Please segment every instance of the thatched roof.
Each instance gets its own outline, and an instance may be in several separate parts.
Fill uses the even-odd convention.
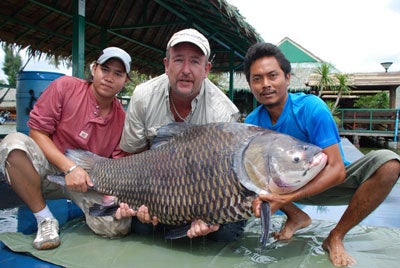
[[[397,88],[400,84],[400,72],[372,72],[370,73],[352,73],[348,75],[349,86],[354,87],[356,91],[358,88],[377,88],[382,90],[387,89]],[[316,87],[320,78],[320,75],[314,73],[310,75],[308,82],[307,80],[307,85],[311,87]]]
[[[229,71],[231,57],[234,68],[240,69],[245,53],[250,45],[262,39],[252,26],[248,24],[235,7],[229,4],[224,0],[183,0],[179,1],[167,0],[86,0],[85,10],[85,62],[89,63],[97,58],[102,48],[109,46],[117,46],[123,48],[131,54],[133,61],[133,68],[147,74],[158,74],[163,72],[162,58],[164,57],[166,44],[173,33],[181,29],[191,27],[195,28],[204,34],[210,41],[213,58],[213,71]],[[74,15],[73,0],[56,1],[52,0],[0,0],[0,40],[10,44],[15,44],[23,48],[27,47],[31,54],[38,55],[45,53],[58,57],[71,59],[72,52]],[[81,3],[85,1],[76,1]]]

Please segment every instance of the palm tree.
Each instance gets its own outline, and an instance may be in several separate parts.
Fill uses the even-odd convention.
[[[351,93],[351,89],[348,84],[349,84],[349,76],[348,74],[340,73],[336,73],[334,76],[335,83],[333,87],[332,88],[336,93],[337,95],[336,100],[333,106],[331,111],[333,111],[337,110],[339,102],[343,94],[347,94]]]
[[[334,80],[331,75],[333,67],[330,63],[324,62],[322,64],[318,66],[314,72],[316,74],[320,77],[317,83],[316,87],[318,91],[318,96],[321,97],[322,93],[323,90],[327,90],[331,88],[334,84]]]
[[[321,97],[323,90],[329,90],[334,91],[337,95],[335,102],[326,101],[327,104],[334,118],[336,123],[339,124],[340,120],[337,116],[339,102],[343,94],[347,94],[351,92],[351,88],[349,86],[349,74],[337,73],[332,74],[334,67],[328,63],[324,62],[313,72],[318,75],[319,79],[316,85],[318,92],[318,96]]]

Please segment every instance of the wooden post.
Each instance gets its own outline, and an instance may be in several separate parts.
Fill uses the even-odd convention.
[[[357,135],[353,135],[353,144],[356,148],[360,148],[359,141],[359,136]]]

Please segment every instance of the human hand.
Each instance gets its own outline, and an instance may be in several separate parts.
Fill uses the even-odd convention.
[[[288,195],[283,195],[271,193],[267,194],[260,194],[254,201],[253,199],[252,206],[253,212],[255,217],[260,217],[261,213],[260,215],[261,203],[264,201],[269,202],[271,210],[271,214],[273,214],[279,209],[291,201],[288,197]]]
[[[135,216],[137,212],[131,208],[130,208],[128,204],[122,202],[121,201],[120,206],[117,210],[114,217],[118,220],[129,217]]]
[[[203,221],[199,219],[200,220],[195,220],[191,223],[191,227],[187,232],[187,236],[190,238],[198,237],[199,236],[204,236],[212,232],[214,232],[218,230],[219,229],[219,225],[211,225],[207,224]]]
[[[78,166],[65,176],[65,182],[68,189],[79,192],[87,192],[88,186],[92,188],[93,184],[87,172],[82,168]]]
[[[136,214],[136,215],[140,222],[145,223],[150,223],[154,226],[158,224],[158,218],[155,216],[151,217],[146,206],[142,205],[143,206],[140,206]]]

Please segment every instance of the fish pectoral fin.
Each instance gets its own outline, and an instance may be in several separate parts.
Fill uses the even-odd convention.
[[[187,236],[187,231],[190,229],[191,225],[192,224],[188,224],[183,226],[182,226],[172,229],[168,230],[166,234],[165,239],[177,239],[182,238]]]
[[[94,216],[102,217],[107,216],[114,216],[115,213],[119,207],[119,205],[118,204],[104,205],[96,203],[94,203],[89,209],[89,215]]]
[[[52,182],[58,184],[62,186],[63,186],[67,185],[65,183],[65,176],[61,174],[56,174],[54,175],[47,175],[47,179]]]
[[[271,221],[271,211],[270,206],[268,202],[263,201],[261,204],[261,225],[262,227],[260,239],[260,243],[261,243],[263,248],[265,247],[267,242],[269,238],[270,227]]]

